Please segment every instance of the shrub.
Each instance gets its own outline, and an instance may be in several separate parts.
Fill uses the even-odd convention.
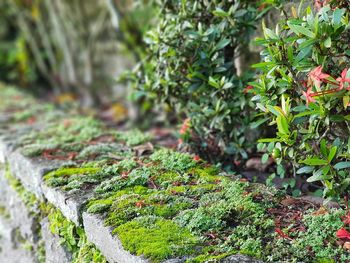
[[[239,76],[234,61],[241,54],[248,44],[255,29],[256,22],[262,14],[258,9],[265,10],[265,1],[224,1],[220,0],[208,1],[198,0],[196,1],[161,1],[161,13],[158,27],[149,33],[146,38],[151,55],[150,61],[144,69],[144,75],[141,79],[138,88],[149,96],[157,97],[190,119],[192,141],[203,150],[211,151],[211,157],[215,156],[212,149],[221,154],[226,154],[237,157],[247,157],[246,150],[253,141],[248,138],[252,137],[248,127],[251,120],[249,113],[249,101],[243,92],[247,82],[252,77],[248,71]]]
[[[257,82],[250,83],[255,87],[251,92],[256,93],[253,99],[256,103],[257,108],[262,112],[261,122],[268,122],[276,128],[276,137],[260,140],[259,148],[263,149],[267,145],[268,152],[276,159],[278,173],[282,176],[286,173],[295,177],[301,174],[312,175],[306,179],[310,182],[322,181],[325,196],[337,196],[344,195],[349,188],[350,181],[348,177],[350,165],[349,123],[350,117],[347,111],[350,99],[349,87],[350,73],[347,68],[349,64],[350,52],[348,43],[350,34],[348,16],[345,10],[337,8],[333,10],[328,6],[324,6],[315,15],[309,7],[303,16],[294,13],[293,17],[280,21],[275,31],[264,28],[265,39],[260,39],[256,41],[265,47],[262,53],[264,61],[254,66],[262,71]],[[267,159],[267,153],[262,159]]]

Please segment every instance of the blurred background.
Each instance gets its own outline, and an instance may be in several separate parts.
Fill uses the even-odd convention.
[[[265,25],[275,27],[284,6],[283,14],[288,17],[289,4],[296,4],[301,1],[267,0],[217,0],[213,1],[201,0],[186,1],[174,0],[0,0],[0,81],[13,84],[44,99],[69,108],[74,105],[85,111],[124,128],[136,127],[142,129],[165,128],[180,130],[177,135],[181,142],[191,142],[190,149],[211,161],[227,163],[231,166],[242,166],[241,159],[247,159],[255,154],[255,140],[260,131],[249,129],[253,108],[249,95],[244,91],[256,73],[249,67],[260,60],[261,47],[254,45],[253,40],[262,34],[261,22],[264,18]],[[180,126],[186,127],[187,119],[191,119],[191,131],[181,134]]]
[[[115,102],[114,109],[117,113],[114,118],[123,118],[123,114],[136,114],[128,104],[130,93],[125,83],[117,82],[124,71],[131,70],[144,56],[144,48],[143,35],[155,22],[156,5],[151,1],[111,0],[0,0],[0,81],[11,83],[38,94],[42,97],[48,96],[60,103],[75,101],[84,107],[111,107]]]

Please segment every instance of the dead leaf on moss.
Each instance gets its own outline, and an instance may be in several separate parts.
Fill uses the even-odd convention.
[[[347,250],[350,250],[350,242],[346,242],[343,244],[343,248]]]
[[[324,207],[323,206],[321,207],[316,211],[312,213],[313,216],[317,216],[327,214],[328,212],[328,210]]]
[[[280,203],[284,206],[290,206],[298,202],[297,201],[295,198],[286,197],[288,198],[283,199]]]
[[[148,143],[137,146],[133,148],[133,149],[138,157],[143,155],[143,154],[152,152],[154,149],[154,147],[152,143],[148,142]]]

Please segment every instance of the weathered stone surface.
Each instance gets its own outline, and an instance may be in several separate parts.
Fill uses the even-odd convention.
[[[43,184],[42,187],[43,192],[46,199],[61,211],[64,216],[78,225],[81,223],[81,217],[82,209],[86,201],[93,195],[92,191],[80,191],[70,194],[54,188],[51,188]]]
[[[263,263],[263,261],[258,260],[244,255],[238,254],[236,254],[228,257],[222,260],[221,259],[221,263]]]
[[[20,137],[30,132],[34,129],[38,129],[42,128],[42,125],[28,125],[18,124],[14,124],[9,127],[1,127],[0,130],[0,162],[5,162],[10,153],[14,151],[18,146],[19,140]]]
[[[42,158],[34,158],[30,159],[22,155],[19,150],[17,150],[11,153],[10,153],[8,157],[8,161],[10,166],[11,173],[20,180],[23,186],[29,191],[35,194],[38,198],[43,199],[43,192],[41,186],[43,181],[42,176],[51,170],[59,168],[62,164],[62,161],[58,161],[54,160],[48,161]]]
[[[110,227],[105,226],[103,220],[101,216],[91,214],[84,212],[82,216],[83,218],[83,223],[84,227],[88,240],[96,245],[96,246],[102,253],[110,263],[144,263],[149,262],[149,260],[133,255],[129,252],[125,250],[122,245],[120,240],[114,235],[112,235]]]
[[[15,228],[11,223],[10,219],[6,219],[2,214],[0,217],[0,236],[8,240],[12,240],[14,235]]]
[[[49,227],[49,223],[47,218],[46,218],[41,221],[41,229],[42,237],[45,242],[45,257],[46,263],[67,263],[71,262],[72,258],[72,255],[61,245],[60,238],[56,235],[52,234]]]
[[[0,262],[15,263],[38,263],[37,259],[32,251],[27,249],[20,244],[15,244],[9,240],[0,236]],[[2,260],[6,260],[7,261],[2,261]]]
[[[14,227],[11,223],[10,220],[6,220],[6,219],[0,216],[0,262],[19,263],[37,263],[37,259],[33,251],[29,250],[26,246],[25,240],[19,235],[19,230]]]
[[[10,143],[6,142],[4,137],[2,135],[0,138],[0,163],[4,163],[6,162],[6,158],[9,154],[11,150],[11,146]]]
[[[0,183],[1,187],[0,194],[1,194],[0,201],[4,206],[8,212],[10,216],[11,220],[11,224],[15,227],[19,229],[21,236],[32,243],[36,243],[38,240],[38,235],[39,223],[36,217],[34,212],[28,209],[16,191],[9,186],[7,181],[4,175],[4,171],[0,171]]]

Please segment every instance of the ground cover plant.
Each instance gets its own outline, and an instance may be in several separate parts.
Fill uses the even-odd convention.
[[[309,7],[305,12],[299,8],[299,13],[295,10],[294,15],[288,19],[280,21],[276,30],[264,28],[265,38],[257,41],[264,46],[263,61],[254,66],[262,71],[258,81],[251,83],[256,89],[249,91],[256,95],[253,99],[261,113],[262,120],[277,128],[275,138],[262,139],[259,148],[265,148],[274,157],[278,165],[277,173],[281,176],[287,175],[294,177],[307,175],[307,182],[322,182],[324,196],[337,198],[347,196],[349,181],[349,116],[347,112],[349,101],[349,51],[348,47],[349,31],[348,14],[344,8],[334,7],[332,10],[328,4],[315,12]],[[268,155],[262,157],[267,160]]]
[[[113,233],[121,239],[124,248],[137,255],[143,255],[156,262],[175,257],[185,257],[187,262],[206,262],[210,260],[217,260],[238,252],[273,262],[289,259],[311,262],[315,259],[327,262],[346,262],[350,258],[347,251],[340,246],[345,240],[337,238],[336,234],[343,226],[344,211],[323,208],[309,202],[285,197],[284,193],[261,185],[250,184],[244,181],[220,175],[218,169],[188,154],[180,153],[161,148],[150,155],[132,159],[125,159],[117,163],[91,168],[91,164],[82,167],[63,168],[45,175],[45,181],[49,186],[58,187],[64,191],[74,191],[78,189],[86,189],[87,184],[94,192],[94,196],[86,205],[87,212],[104,215],[106,225],[113,227]]]

